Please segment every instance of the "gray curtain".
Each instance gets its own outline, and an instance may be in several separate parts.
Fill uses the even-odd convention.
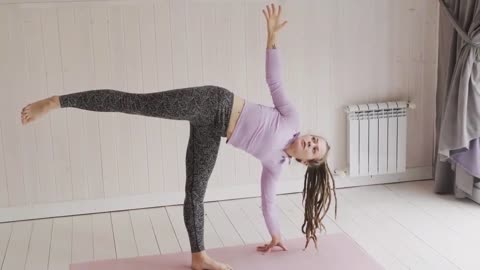
[[[478,0],[439,0],[440,4],[439,33],[439,40],[436,107],[435,144],[433,172],[436,193],[453,193],[455,177],[453,165],[460,165],[473,176],[480,177],[480,51],[480,4]]]

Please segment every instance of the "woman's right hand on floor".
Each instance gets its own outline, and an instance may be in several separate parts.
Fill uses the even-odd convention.
[[[288,250],[284,243],[283,242],[280,237],[272,237],[272,241],[268,244],[264,244],[263,246],[257,246],[257,251],[263,252],[266,253],[271,251],[273,247],[278,246],[282,248],[284,252]]]

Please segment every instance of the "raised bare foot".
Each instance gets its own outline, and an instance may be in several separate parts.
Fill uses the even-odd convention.
[[[40,100],[31,104],[29,104],[22,109],[21,114],[21,121],[23,125],[27,124],[37,119],[52,109],[59,107],[58,102],[58,97],[54,96],[41,100]]]
[[[207,270],[205,269],[212,270],[232,270],[234,269],[230,266],[216,261],[207,256],[198,261],[193,261],[192,264],[192,269],[195,270]]]

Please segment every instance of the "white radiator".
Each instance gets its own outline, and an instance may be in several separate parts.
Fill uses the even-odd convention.
[[[350,105],[346,108],[348,124],[348,146],[349,176],[361,176],[405,172],[406,166],[407,107],[414,108],[414,104],[409,103],[402,101],[354,105]]]

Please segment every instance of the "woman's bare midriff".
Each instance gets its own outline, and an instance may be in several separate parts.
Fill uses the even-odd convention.
[[[242,97],[235,95],[234,94],[234,99],[231,113],[227,130],[227,140],[229,140],[232,134],[235,129],[238,119],[243,109],[245,102],[245,101]]]

